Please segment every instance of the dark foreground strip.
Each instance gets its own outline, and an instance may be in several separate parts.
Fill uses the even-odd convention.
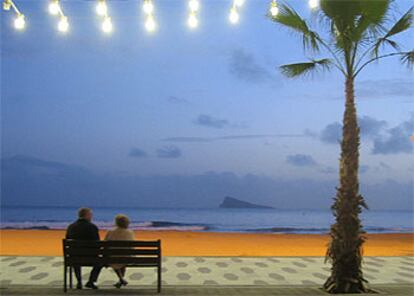
[[[329,295],[316,286],[269,286],[265,287],[255,286],[219,286],[215,287],[197,286],[170,286],[166,285],[161,295],[184,296],[205,296],[209,295],[220,296],[251,296],[261,296],[284,295],[306,296]],[[89,290],[78,291],[74,290],[70,291],[66,295],[112,295],[116,296],[129,295],[137,295],[141,296],[158,295],[153,289],[134,286],[119,290],[115,290],[109,286],[102,286],[100,290],[95,291]],[[0,288],[0,295],[25,295],[35,296],[40,295],[50,296],[59,295],[65,295],[60,287],[55,287],[47,288],[36,286],[9,286],[6,288]],[[364,294],[374,296],[375,295],[410,296],[414,295],[414,285],[410,284],[391,284],[387,285],[372,285],[371,287],[380,293],[378,294]]]

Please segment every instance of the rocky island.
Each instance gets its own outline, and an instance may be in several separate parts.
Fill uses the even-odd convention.
[[[226,196],[223,201],[220,205],[219,207],[222,208],[247,208],[266,209],[273,209],[273,207],[261,205],[254,204],[249,202],[243,201],[232,197]]]

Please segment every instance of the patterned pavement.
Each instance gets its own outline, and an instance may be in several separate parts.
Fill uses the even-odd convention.
[[[324,257],[165,257],[163,261],[163,284],[175,286],[244,286],[305,285],[321,285],[329,274],[329,264],[324,264]],[[0,287],[5,288],[15,286],[33,285],[38,286],[62,286],[63,263],[61,257],[0,257]],[[414,257],[365,257],[363,266],[366,279],[372,284],[414,284]],[[156,284],[156,273],[154,269],[132,268],[127,271],[127,278],[131,285],[147,286]],[[102,271],[98,284],[102,286],[112,285],[116,281],[116,277],[112,270],[108,268]],[[89,273],[89,268],[84,268],[83,274],[86,280]]]

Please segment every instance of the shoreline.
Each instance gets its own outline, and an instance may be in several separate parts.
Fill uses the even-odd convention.
[[[232,256],[251,257],[274,256],[280,257],[287,256],[325,256],[327,246],[330,239],[328,234],[293,234],[251,233],[209,232],[171,231],[135,231],[137,240],[162,240],[163,256]],[[1,229],[0,234],[0,256],[62,256],[62,251],[61,241],[65,234],[65,230],[9,230]],[[364,245],[364,256],[414,256],[414,233],[372,233],[366,235],[367,241]],[[100,235],[102,239],[105,234],[106,230],[101,230]]]

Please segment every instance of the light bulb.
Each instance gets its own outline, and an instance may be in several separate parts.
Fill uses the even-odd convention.
[[[239,7],[243,6],[244,2],[244,0],[234,0],[234,5]]]
[[[145,0],[143,6],[143,11],[148,15],[152,14],[154,10],[154,6],[151,0]]]
[[[59,1],[55,0],[51,1],[53,2],[50,2],[48,9],[50,14],[55,15],[57,15],[59,13],[60,9]]]
[[[276,1],[272,1],[270,9],[270,12],[271,16],[276,17],[279,12],[279,10],[277,6]]]
[[[107,13],[107,6],[105,2],[106,1],[100,0],[97,5],[96,7],[96,11],[98,15],[103,16],[105,16]]]
[[[190,0],[189,3],[189,7],[192,12],[195,12],[199,10],[200,5],[198,0]]]
[[[318,8],[319,4],[319,0],[309,0],[309,6],[311,9],[315,9]]]
[[[191,13],[188,19],[188,24],[190,28],[196,28],[198,25],[198,20],[195,14],[193,13]]]
[[[58,30],[61,32],[67,32],[69,29],[69,24],[67,18],[68,17],[62,16],[58,24]]]
[[[25,27],[25,18],[23,14],[18,14],[20,15],[17,15],[14,21],[14,27],[18,30],[23,30]]]
[[[10,10],[11,6],[11,4],[10,0],[5,0],[3,3],[3,10],[7,10],[6,11]]]
[[[110,17],[105,17],[104,21],[102,23],[102,28],[103,32],[107,33],[111,33],[113,30],[113,25]]]
[[[147,31],[151,32],[155,31],[156,27],[156,23],[152,15],[149,15],[146,20],[145,25],[145,27]]]
[[[233,7],[230,12],[229,19],[231,23],[235,24],[239,22],[239,15],[236,9],[236,8]]]

